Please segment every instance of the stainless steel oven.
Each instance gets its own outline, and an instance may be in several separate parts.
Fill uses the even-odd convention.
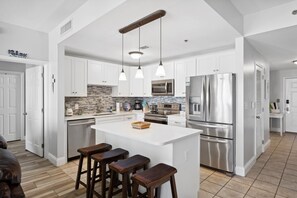
[[[166,80],[158,80],[152,81],[152,95],[155,96],[174,96],[174,89],[175,84],[174,83],[174,79],[170,79]]]

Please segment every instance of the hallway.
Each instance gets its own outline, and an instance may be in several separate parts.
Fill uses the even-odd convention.
[[[297,198],[297,139],[295,134],[285,133],[283,137],[276,133],[271,133],[271,144],[265,153],[262,154],[246,177],[235,176],[231,178],[221,173],[202,167],[201,170],[201,181],[200,198],[216,197],[227,198],[243,197],[272,198],[272,197],[281,198],[286,197],[293,198]],[[78,162],[77,160],[60,167],[55,167],[47,160],[39,157],[24,150],[24,142],[17,141],[9,143],[9,149],[17,156],[22,168],[22,186],[27,197],[85,197],[85,190],[82,186],[78,191],[74,190],[74,185]]]

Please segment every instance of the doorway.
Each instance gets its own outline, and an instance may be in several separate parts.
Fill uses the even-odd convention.
[[[22,86],[22,74],[17,72],[8,72],[0,71],[0,134],[4,136],[7,141],[11,141],[20,140],[23,129],[22,124]]]
[[[284,85],[285,87],[284,109],[286,114],[286,120],[285,124],[286,126],[285,128],[287,132],[292,132],[297,133],[297,121],[296,123],[297,117],[297,78],[286,78],[285,81]]]
[[[256,158],[257,158],[261,155],[262,151],[262,147],[264,136],[264,122],[263,118],[264,110],[263,106],[264,100],[264,70],[261,66],[257,65],[256,66],[256,72],[255,76],[256,80],[256,123],[255,132],[256,130],[255,136],[255,144]]]

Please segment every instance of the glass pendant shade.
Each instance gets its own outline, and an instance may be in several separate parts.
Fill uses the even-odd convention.
[[[156,72],[155,75],[161,77],[165,77],[166,73],[165,75],[165,70],[163,65],[161,63],[158,67]]]
[[[142,52],[138,51],[133,51],[129,52],[129,54],[130,55],[132,59],[140,59],[140,57],[144,54]]]
[[[119,79],[121,81],[126,81],[127,80],[124,70],[122,70],[120,74]]]
[[[136,72],[135,78],[138,79],[143,79],[144,77],[143,72],[141,68],[142,67],[138,67],[137,71]]]

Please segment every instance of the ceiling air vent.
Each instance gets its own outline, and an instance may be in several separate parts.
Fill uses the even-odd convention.
[[[72,28],[72,21],[71,20],[69,21],[64,25],[60,28],[60,35],[61,35],[68,31]]]

